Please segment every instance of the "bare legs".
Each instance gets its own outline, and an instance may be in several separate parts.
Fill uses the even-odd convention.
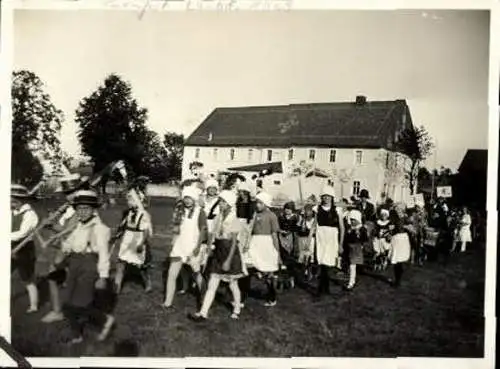
[[[167,279],[166,284],[166,293],[165,300],[163,306],[168,308],[172,306],[175,293],[176,289],[176,283],[183,264],[181,260],[172,260],[169,267]]]
[[[209,310],[215,298],[221,279],[220,277],[214,274],[211,274],[208,284],[208,287],[203,300],[202,306],[199,312],[194,315],[199,316],[203,318],[207,318]],[[238,283],[237,279],[229,281],[229,287],[232,293],[233,297],[233,312],[231,316],[233,319],[237,319],[241,311],[241,294]]]

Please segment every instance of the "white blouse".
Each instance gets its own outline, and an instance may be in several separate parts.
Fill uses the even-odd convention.
[[[65,253],[96,253],[98,256],[98,260],[97,267],[100,278],[108,278],[110,265],[109,244],[111,233],[110,229],[104,224],[97,215],[93,219],[86,223],[77,222],[78,223],[75,229],[62,244],[62,251]]]

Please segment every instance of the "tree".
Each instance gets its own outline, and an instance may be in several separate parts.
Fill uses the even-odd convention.
[[[32,186],[41,180],[44,173],[39,159],[34,153],[50,159],[57,169],[61,158],[60,141],[59,137],[63,115],[62,111],[56,108],[48,94],[44,90],[44,84],[35,73],[25,70],[13,72],[13,80],[11,89],[12,101],[12,162],[11,169],[12,181],[18,182],[28,186]]]
[[[409,158],[409,165],[407,165],[405,169],[410,189],[412,195],[415,194],[416,182],[420,166],[428,157],[433,149],[434,145],[430,136],[426,129],[422,126],[418,127],[419,128],[410,127],[402,131],[396,144],[398,150]]]
[[[159,135],[155,131],[147,130],[146,139],[147,144],[144,149],[145,154],[142,165],[144,169],[144,173],[148,176],[152,183],[163,183],[167,182],[169,178],[168,155]]]
[[[144,168],[142,164],[147,156],[147,149],[151,135],[145,125],[147,118],[147,109],[139,107],[137,100],[132,95],[131,84],[123,80],[117,75],[111,73],[101,86],[89,96],[84,98],[80,103],[76,113],[76,121],[79,126],[78,138],[81,144],[83,153],[89,156],[94,164],[94,172],[98,172],[111,162],[117,160],[123,160],[127,163],[129,171],[137,175],[143,174]],[[104,191],[108,178],[103,178],[101,184]]]
[[[184,135],[173,132],[165,132],[164,137],[163,144],[166,151],[167,172],[170,180],[180,180],[182,175],[182,167],[184,146],[185,140]]]

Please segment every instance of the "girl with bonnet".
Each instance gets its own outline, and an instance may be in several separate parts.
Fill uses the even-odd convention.
[[[317,261],[320,267],[320,271],[319,282],[317,292],[318,297],[324,294],[328,294],[330,285],[329,270],[333,267],[339,266],[340,262],[339,255],[340,247],[343,243],[344,235],[344,226],[342,208],[336,207],[334,202],[335,194],[333,186],[325,186],[321,194],[321,203],[315,208],[317,222],[316,233],[316,255]]]
[[[173,245],[169,256],[170,262],[166,285],[166,295],[163,307],[171,310],[176,289],[176,283],[183,264],[190,264],[191,259],[196,257],[200,251],[202,243],[206,239],[207,227],[207,222],[205,213],[199,204],[201,192],[197,186],[187,186],[182,191],[182,205],[177,207],[174,212],[173,231]],[[195,280],[198,287],[198,297],[201,299],[203,284],[203,280],[201,272],[195,272]]]
[[[260,192],[256,197],[256,212],[250,226],[250,239],[248,245],[248,254],[251,265],[260,273],[263,275],[267,286],[267,293],[265,306],[271,307],[276,305],[276,291],[274,283],[274,273],[279,270],[279,242],[278,238],[279,226],[277,216],[271,211],[272,197],[268,194],[264,192]]]
[[[208,287],[200,311],[189,316],[190,319],[196,321],[202,321],[206,319],[210,308],[214,300],[219,285],[221,281],[227,282],[232,293],[233,297],[233,310],[231,318],[238,319],[241,309],[241,295],[237,280],[243,276],[243,266],[239,247],[238,246],[238,236],[241,225],[236,216],[235,206],[236,204],[236,196],[234,192],[227,190],[223,190],[219,196],[219,202],[220,212],[216,217],[213,231],[210,236],[208,244],[213,246],[213,250],[207,266],[210,277],[209,278]]]

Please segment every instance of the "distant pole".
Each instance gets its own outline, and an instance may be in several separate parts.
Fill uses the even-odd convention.
[[[432,172],[432,177],[431,196],[431,203],[432,203],[434,199],[435,183],[435,174],[437,166],[437,150],[438,148],[437,141],[436,139],[434,154],[434,165],[433,163],[434,168]]]

